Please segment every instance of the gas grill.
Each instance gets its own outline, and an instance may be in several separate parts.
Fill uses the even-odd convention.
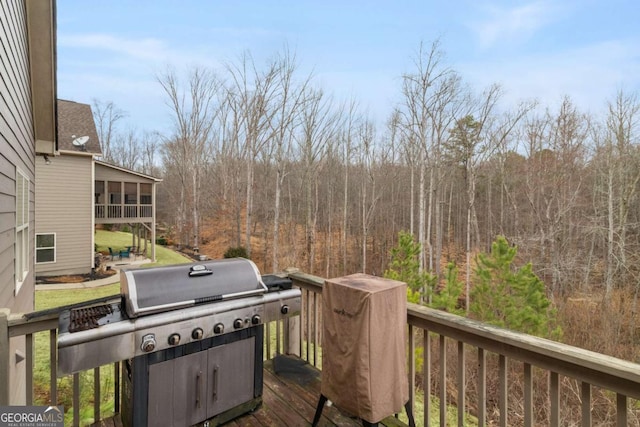
[[[263,324],[300,313],[301,294],[299,289],[292,289],[290,280],[272,275],[261,276],[255,264],[248,259],[236,258],[145,269],[123,269],[120,274],[121,292],[120,301],[76,307],[62,313],[59,320],[58,353],[58,373],[63,375],[93,368],[118,361],[124,361],[122,419],[124,426],[165,425],[186,426],[200,423],[214,418],[221,422],[253,409],[262,401]]]

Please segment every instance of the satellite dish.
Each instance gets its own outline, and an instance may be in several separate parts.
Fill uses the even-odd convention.
[[[73,139],[72,144],[75,146],[82,147],[88,142],[89,138],[89,136],[83,136]],[[72,137],[75,137],[75,135],[72,135]]]

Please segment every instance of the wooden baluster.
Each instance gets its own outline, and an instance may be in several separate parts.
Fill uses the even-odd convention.
[[[431,401],[430,403],[431,391],[431,377],[430,373],[431,363],[431,350],[429,332],[425,329],[423,332],[423,374],[424,400],[423,398],[424,412],[423,423],[425,427],[429,427],[430,423]]]
[[[462,341],[458,341],[458,401],[457,405],[458,421],[458,427],[464,427],[465,423],[465,414],[466,410],[465,399],[466,392],[465,385],[466,370],[465,369],[466,365],[465,360],[464,344]]]
[[[500,421],[500,427],[508,427],[508,394],[507,371],[507,360],[505,355],[499,355],[499,384],[500,395],[499,399]]]
[[[486,359],[485,352],[483,348],[478,348],[478,427],[484,427],[486,420]]]
[[[560,413],[559,409],[560,401],[560,393],[559,374],[555,372],[550,372],[549,374],[550,390],[549,395],[550,393],[550,423],[551,427],[560,427]]]
[[[591,385],[586,382],[582,382],[581,388],[582,408],[582,427],[591,427]]]
[[[534,425],[533,414],[533,393],[532,372],[532,368],[530,364],[524,362],[524,423],[525,427],[531,427]]]
[[[440,351],[440,419],[440,426],[446,426],[447,412],[447,395],[446,372],[447,368],[446,357],[446,338],[444,335],[440,335],[439,343]]]

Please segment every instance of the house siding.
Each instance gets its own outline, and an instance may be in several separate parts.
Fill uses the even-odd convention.
[[[0,2],[0,21],[2,25],[0,29],[0,221],[0,281],[0,307],[5,307],[14,311],[25,312],[33,310],[34,272],[34,249],[32,244],[35,233],[35,201],[34,197],[35,185],[35,144],[31,105],[25,5],[23,1]],[[29,178],[29,273],[17,295],[15,295],[15,236],[16,214],[16,177],[18,169]]]
[[[36,171],[38,178],[36,186],[36,209],[38,213],[36,220],[36,233],[56,233],[56,262],[50,263],[36,264],[36,275],[47,276],[69,274],[85,274],[90,272],[93,265],[94,250],[93,245],[93,159],[89,156],[62,155],[54,157],[48,165],[41,159],[37,162]]]
[[[117,170],[119,169],[110,168],[100,164],[95,164],[95,179],[101,181],[114,181],[121,182],[144,183],[148,183],[153,184],[155,180],[138,175],[128,172]]]
[[[26,9],[24,1],[20,0],[0,1],[0,214],[0,307],[9,309],[13,312],[29,312],[34,310],[34,251],[33,244],[35,233],[35,140],[31,98],[30,76]],[[15,256],[16,246],[16,181],[18,170],[29,179],[29,222],[28,273],[16,294]],[[15,362],[9,367],[8,390],[8,403],[14,405],[24,404],[26,400],[26,386],[25,382],[26,362],[12,357],[20,353],[24,354],[26,346],[24,336],[9,340],[9,353]]]

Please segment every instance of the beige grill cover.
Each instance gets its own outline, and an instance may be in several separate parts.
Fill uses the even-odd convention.
[[[401,411],[408,399],[408,382],[406,370],[406,283],[363,274],[355,274],[327,280],[323,288],[323,353],[321,393],[342,409],[369,422],[374,423]]]

